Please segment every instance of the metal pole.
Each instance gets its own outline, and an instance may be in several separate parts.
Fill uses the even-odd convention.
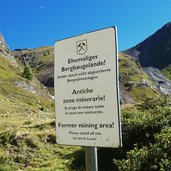
[[[98,171],[98,167],[97,154],[97,147],[85,147],[85,153],[86,167],[86,171]]]

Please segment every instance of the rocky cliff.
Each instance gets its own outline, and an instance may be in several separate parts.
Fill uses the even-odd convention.
[[[155,88],[160,92],[164,94],[169,94],[167,95],[171,94],[171,81],[164,76],[160,71],[159,69],[151,67],[146,67],[148,68],[143,68],[143,69],[149,76],[153,81],[154,83]]]
[[[14,61],[14,57],[7,44],[6,43],[2,34],[0,34],[0,57],[8,59],[10,59],[9,62],[13,65],[17,66],[17,64],[15,60]]]
[[[13,58],[13,57],[12,53],[11,53],[9,48],[5,42],[3,37],[1,33],[0,36],[0,56],[3,57]]]

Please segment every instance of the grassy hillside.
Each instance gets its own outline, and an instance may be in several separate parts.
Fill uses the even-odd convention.
[[[163,69],[162,68],[162,73],[170,80],[171,80],[171,64],[169,65]]]
[[[158,93],[154,88],[154,84],[152,80],[150,78],[143,70],[138,61],[131,57],[125,54],[121,53],[119,55],[119,73],[120,87],[122,91],[125,95],[123,96],[128,96],[135,102],[141,102],[141,100],[146,98],[149,97],[155,97],[159,95],[159,91]]]
[[[26,87],[23,87],[23,83],[29,87],[33,86],[39,89],[40,94],[42,93],[41,87],[39,83],[36,79],[29,81],[22,77],[23,68],[19,66],[18,67],[14,66],[8,58],[0,58],[0,170],[4,171],[21,170],[63,170],[67,170],[72,160],[71,154],[79,149],[78,147],[64,147],[56,145],[55,134],[55,125],[54,102],[49,98],[45,94],[41,95],[27,91],[26,92]]]
[[[10,122],[13,120],[10,116],[9,118],[10,120],[6,123],[1,121],[0,132],[0,170],[5,170],[3,171],[10,170],[8,171],[16,170],[39,171],[52,170],[60,170],[58,171],[68,170],[71,165],[73,159],[72,154],[81,148],[77,147],[60,146],[56,144],[55,135],[55,122],[50,119],[42,121],[42,119],[38,120],[23,120],[23,118],[16,118],[14,123]]]
[[[28,81],[28,80],[22,77],[23,68],[19,67],[20,66],[17,67],[12,64],[11,63],[9,59],[1,58],[0,59],[0,90],[1,104],[0,111],[9,112],[11,113],[16,112],[21,112],[21,113],[25,111],[33,112],[38,111],[43,107],[44,107],[44,109],[50,110],[52,109],[51,104],[53,107],[53,102],[45,96],[46,93],[41,89],[41,85],[34,78],[32,81]],[[26,89],[30,90],[29,89],[31,86],[35,88],[39,94],[44,94],[44,96],[38,95],[36,94],[38,93],[32,93],[28,91],[24,90]],[[23,84],[25,85],[23,87],[22,83]]]

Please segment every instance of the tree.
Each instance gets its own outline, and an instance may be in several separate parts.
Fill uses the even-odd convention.
[[[25,66],[24,69],[23,75],[26,79],[31,80],[33,79],[33,75],[30,68],[27,66]]]

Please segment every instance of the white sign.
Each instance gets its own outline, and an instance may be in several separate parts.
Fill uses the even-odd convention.
[[[119,110],[118,76],[116,28],[113,27],[101,30],[62,40],[55,43],[55,96],[56,118],[57,142],[59,144],[104,147],[117,147],[121,146],[121,130]]]

